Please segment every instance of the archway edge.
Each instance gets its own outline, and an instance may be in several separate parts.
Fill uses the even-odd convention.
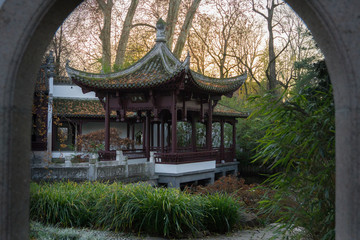
[[[0,119],[0,213],[0,239],[28,239],[29,175],[28,157],[30,146],[30,110],[34,78],[47,43],[58,26],[80,1],[62,0],[53,1],[49,0],[5,0],[0,7]],[[360,154],[358,147],[360,142],[360,113],[358,104],[360,96],[358,87],[360,79],[360,40],[359,20],[360,1],[356,0],[335,1],[331,0],[289,0],[287,1],[304,20],[314,35],[325,55],[335,89],[334,92],[336,104],[336,152],[337,166],[336,231],[337,239],[360,239],[360,229],[356,229],[360,222],[360,200],[359,175],[360,163],[356,160]]]
[[[336,239],[360,239],[360,202],[360,161],[358,161],[360,154],[360,110],[360,46],[359,42],[360,38],[360,1],[354,0],[337,1],[323,0],[285,0],[304,21],[308,26],[324,54],[334,88],[334,93],[336,112]]]
[[[50,0],[5,0],[0,7],[0,123],[0,219],[0,239],[28,239],[29,227],[29,193],[30,167],[29,163],[30,153],[31,109],[35,78],[40,65],[42,56],[55,31],[63,21],[81,1],[65,0],[54,1]]]

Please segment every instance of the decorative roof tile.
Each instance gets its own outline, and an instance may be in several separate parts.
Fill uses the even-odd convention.
[[[222,79],[218,78],[214,78],[208,77],[190,70],[189,74],[196,85],[200,88],[210,92],[221,93],[225,93],[234,91],[240,87],[245,81],[247,77],[247,76],[246,72],[245,74],[230,78],[226,78]]]
[[[152,50],[136,63],[128,68],[117,72],[106,74],[99,74],[83,72],[72,68],[67,65],[66,69],[70,78],[76,83],[91,89],[138,89],[154,87],[165,83],[172,80],[174,76],[175,76],[185,69],[182,63],[174,57],[164,42],[157,42],[155,46]]]
[[[245,112],[241,112],[226,106],[218,103],[215,107],[213,113],[214,116],[226,116],[233,117],[246,118],[250,115],[249,114]]]
[[[154,88],[160,85],[164,85],[173,80],[182,81],[180,77],[175,76],[185,76],[179,73],[186,73],[190,79],[189,83],[189,89],[208,93],[223,94],[231,93],[240,87],[244,82],[247,76],[244,74],[236,77],[223,79],[214,78],[210,78],[190,70],[189,66],[190,62],[190,58],[189,54],[183,62],[180,62],[172,53],[167,46],[164,36],[165,27],[163,21],[159,20],[157,27],[157,38],[155,46],[142,58],[133,65],[121,71],[107,74],[99,74],[83,72],[72,68],[67,64],[66,69],[70,78],[77,84],[88,91],[107,90],[134,89]]]
[[[53,103],[53,111],[54,115],[61,117],[79,117],[100,118],[104,118],[105,114],[105,110],[102,104],[99,100],[79,99],[63,98],[54,98]],[[126,115],[128,117],[132,117],[136,116],[136,112],[127,112]],[[111,117],[116,117],[116,111],[111,111]]]
[[[77,117],[100,118],[104,118],[105,112],[102,103],[98,100],[81,99],[61,98],[54,98],[54,105],[53,107],[54,111],[54,115],[61,117]],[[248,117],[248,113],[241,112],[231,108],[218,103],[214,109],[213,116],[219,116],[240,117],[244,118]],[[128,117],[135,117],[137,113],[133,112],[127,112],[126,115]],[[111,117],[116,117],[116,111],[111,111]]]

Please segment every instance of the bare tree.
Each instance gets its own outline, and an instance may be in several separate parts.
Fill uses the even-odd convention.
[[[132,23],[135,13],[139,0],[131,0],[131,4],[128,10],[123,26],[120,39],[118,44],[115,62],[115,68],[121,68],[124,62],[125,55],[126,49],[128,43],[130,32],[132,27]]]
[[[268,81],[268,90],[273,91],[275,91],[277,87],[276,64],[276,59],[275,50],[274,46],[273,19],[275,8],[283,4],[283,3],[278,0],[268,0],[267,3],[265,13],[258,9],[255,5],[255,4],[254,0],[252,0],[252,8],[254,12],[261,16],[266,20],[268,33],[269,34],[268,41],[268,53],[269,61],[268,66],[266,70],[266,74]],[[262,6],[257,6],[260,7]]]
[[[170,0],[169,3],[168,13],[166,21],[167,25],[166,37],[167,41],[167,45],[171,51],[172,48],[173,40],[173,38],[175,28],[178,18],[178,16],[181,0]]]
[[[111,43],[110,39],[111,33],[111,16],[112,12],[113,2],[112,0],[107,0],[107,2],[104,1],[106,0],[97,0],[97,2],[103,14],[103,26],[101,29],[100,35],[99,37],[102,43],[102,68],[103,72],[110,72],[111,70]]]
[[[178,38],[173,52],[176,57],[179,58],[181,57],[182,52],[184,48],[188,33],[191,27],[193,19],[201,1],[202,0],[193,0],[193,1],[189,9],[188,10],[183,24]]]
[[[240,19],[243,15],[240,6],[240,2],[228,0],[224,1],[216,0],[211,3],[216,9],[216,16],[205,16],[200,20],[200,24],[197,23],[193,28],[194,36],[196,38],[201,42],[200,46],[205,46],[206,54],[212,59],[211,63],[217,68],[220,78],[228,77],[231,72],[235,73],[234,69],[236,66],[234,59],[229,54],[233,39],[232,37],[235,33],[235,27],[240,24]],[[189,47],[194,54],[194,49],[191,45],[195,45],[195,41],[190,41]],[[197,56],[193,58],[199,58]]]
[[[263,68],[260,59],[262,55],[261,52],[262,32],[262,28],[260,24],[255,19],[251,19],[245,23],[236,25],[234,32],[232,36],[232,42],[230,56],[235,58],[236,62],[236,71],[238,74],[242,74],[246,71],[248,75],[248,80],[245,82],[244,87],[246,95],[248,94],[248,82],[254,81],[257,84],[258,88],[262,88],[261,77],[261,72]]]

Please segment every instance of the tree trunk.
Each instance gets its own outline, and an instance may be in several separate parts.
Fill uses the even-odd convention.
[[[169,4],[169,8],[167,17],[166,21],[167,25],[166,37],[167,43],[167,45],[171,51],[172,48],[173,38],[173,36],[176,24],[178,17],[179,8],[180,6],[181,0],[170,0]]]
[[[274,10],[274,3],[266,10],[268,10],[267,25],[268,26],[269,38],[268,45],[269,43],[269,64],[267,72],[268,82],[268,90],[272,91],[276,89],[276,64],[275,59],[276,57],[274,49],[274,40],[272,22]]]
[[[122,30],[120,39],[118,45],[115,62],[115,68],[122,68],[122,67],[124,63],[126,49],[128,42],[129,37],[132,26],[133,17],[134,17],[139,1],[137,0],[132,0],[125,19]]]
[[[177,41],[173,52],[176,58],[177,56],[178,60],[181,56],[187,37],[189,31],[191,27],[194,16],[199,5],[201,1],[202,0],[193,0],[192,4],[188,11],[186,15],[185,20],[181,29],[181,31]]]
[[[104,0],[97,0],[98,3],[103,13],[104,19],[104,24],[99,37],[102,43],[102,69],[104,73],[110,72],[111,70],[111,44],[110,40],[111,34],[111,15],[113,4],[112,0],[107,0],[106,4]]]
[[[280,3],[275,3],[275,1],[273,0],[268,1],[268,3],[266,7],[267,11],[267,15],[255,9],[254,0],[252,0],[252,3],[253,11],[265,18],[266,22],[267,20],[267,24],[269,35],[268,45],[269,61],[268,66],[266,70],[266,74],[268,81],[268,85],[267,87],[269,91],[271,91],[276,94],[277,81],[276,77],[276,57],[274,49],[273,23],[272,25],[274,11],[276,7],[280,5]]]

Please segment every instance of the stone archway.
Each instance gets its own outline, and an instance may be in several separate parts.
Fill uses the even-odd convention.
[[[30,175],[29,170],[31,107],[34,79],[46,46],[59,25],[81,1],[77,0],[1,0],[0,6],[0,154],[0,239],[27,239],[29,227],[28,219],[29,203],[29,185]],[[286,0],[293,8],[306,22],[325,55],[334,87],[336,114],[336,174],[337,178],[336,187],[336,238],[340,240],[360,239],[360,180],[360,161],[357,161],[360,155],[360,105],[360,45],[360,2],[356,0],[333,1],[329,0]]]

